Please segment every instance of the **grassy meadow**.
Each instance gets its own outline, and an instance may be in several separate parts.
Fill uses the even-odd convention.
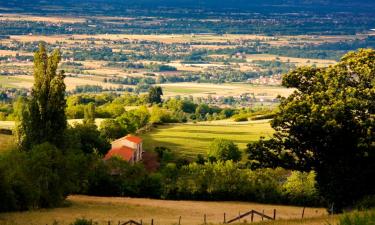
[[[265,214],[272,215],[273,209],[277,209],[277,219],[281,220],[271,223],[266,223],[271,225],[292,224],[305,224],[309,225],[322,224],[327,220],[325,208],[306,208],[305,213],[306,220],[300,220],[302,209],[301,207],[238,202],[214,202],[192,201],[182,201],[160,200],[133,198],[105,197],[73,196],[68,197],[69,206],[53,209],[44,209],[25,212],[6,213],[0,214],[0,224],[51,224],[56,220],[59,225],[69,224],[77,218],[83,218],[92,219],[100,225],[108,224],[108,220],[112,222],[111,224],[118,224],[118,221],[126,221],[130,219],[138,221],[142,220],[144,224],[150,224],[151,219],[154,219],[154,225],[166,225],[177,224],[181,215],[181,224],[186,225],[198,225],[203,223],[204,214],[207,214],[207,223],[214,224],[219,224],[223,222],[223,214],[226,213],[227,220],[237,216],[239,212],[246,212],[253,209],[259,211],[265,210]],[[290,223],[283,223],[287,219],[297,219]],[[254,221],[261,221],[261,217],[255,216]],[[245,220],[250,222],[250,218],[244,218],[241,222],[242,225]]]
[[[227,121],[217,121],[196,123],[160,125],[155,128],[150,132],[143,134],[144,144],[144,150],[151,150],[159,146],[167,147],[179,154],[192,157],[197,155],[199,153],[205,154],[207,152],[210,142],[216,138],[225,138],[234,141],[241,149],[245,148],[247,143],[258,140],[260,136],[269,137],[273,132],[268,120],[263,120],[259,121],[255,121],[238,123]]]

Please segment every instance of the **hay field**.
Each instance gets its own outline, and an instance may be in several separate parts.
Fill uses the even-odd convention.
[[[276,36],[278,37],[259,35],[248,35],[228,34],[224,35],[210,34],[157,34],[148,35],[138,34],[96,34],[92,35],[80,34],[75,34],[73,35],[34,35],[30,36],[26,35],[15,35],[11,36],[11,39],[28,42],[31,41],[43,40],[49,43],[57,41],[66,41],[69,39],[74,39],[74,41],[85,41],[90,38],[98,40],[109,40],[116,41],[121,40],[144,41],[154,41],[169,44],[200,42],[204,43],[205,47],[207,47],[209,43],[210,48],[222,48],[217,43],[237,42],[242,40],[259,41],[266,42],[272,46],[277,46],[294,45],[304,43],[312,43],[317,44],[327,42],[335,42],[353,40],[356,38],[364,38],[360,35],[350,36],[351,35],[334,36],[308,36],[304,35],[296,36]],[[71,23],[76,22],[81,22],[85,20],[84,18],[55,18],[45,17],[45,20],[49,22]],[[194,48],[200,48],[200,45],[195,45]],[[42,20],[42,17],[37,17],[36,19]],[[23,17],[16,17],[16,19],[25,18]],[[36,18],[30,17],[31,19]]]
[[[118,224],[118,221],[125,221],[132,219],[138,221],[142,220],[144,224],[150,224],[151,219],[154,219],[154,225],[170,225],[178,223],[179,216],[181,216],[181,224],[186,225],[198,225],[203,223],[204,214],[207,214],[207,222],[211,224],[218,224],[223,222],[223,214],[226,213],[227,220],[237,216],[239,212],[246,212],[253,209],[260,211],[265,210],[265,214],[273,214],[273,209],[277,209],[277,219],[292,219],[301,217],[302,208],[298,207],[239,202],[214,202],[192,201],[181,201],[159,200],[135,198],[105,197],[71,196],[67,199],[71,202],[71,207],[67,207],[52,209],[45,209],[25,212],[7,213],[0,214],[0,224],[52,224],[56,219],[59,225],[65,225],[71,223],[76,218],[85,218],[92,219],[102,225],[107,225],[109,220],[114,224]],[[319,208],[306,208],[305,213],[306,218],[322,217],[326,215],[325,209]],[[255,217],[256,222],[261,218]],[[246,218],[248,222],[251,218]]]
[[[293,89],[289,89],[279,86],[254,85],[250,84],[220,84],[198,83],[170,83],[166,84],[162,84],[160,85],[163,89],[164,96],[167,97],[178,95],[191,95],[195,97],[205,97],[209,95],[214,97],[231,96],[239,96],[245,93],[252,93],[256,96],[266,99],[273,99],[280,95],[286,97],[290,95],[294,91]]]
[[[0,19],[0,20],[11,21],[25,21],[38,22],[57,23],[82,23],[86,22],[86,19],[77,17],[61,17],[43,16],[39,16],[23,14],[1,14]]]
[[[153,129],[152,131],[142,135],[144,142],[144,149],[147,151],[152,150],[156,147],[161,146],[167,147],[177,154],[193,158],[198,154],[205,154],[207,151],[211,142],[216,138],[225,138],[234,141],[239,147],[242,150],[246,148],[247,143],[258,140],[261,136],[270,137],[274,131],[271,127],[268,120],[264,120],[260,121],[255,121],[238,123],[225,121],[219,122],[214,121],[210,122],[179,124],[160,125]]]
[[[0,129],[13,129],[15,125],[15,122],[13,121],[0,121]],[[68,122],[68,124],[73,125],[75,123],[82,123],[83,119],[69,119]],[[99,127],[102,121],[106,120],[101,118],[96,118],[95,121],[96,125]]]
[[[319,67],[327,67],[327,66],[336,64],[337,62],[334,60],[315,59],[303,58],[287,57],[275,55],[267,54],[252,54],[250,55],[246,55],[246,59],[248,62],[252,62],[256,60],[271,61],[275,60],[279,60],[282,62],[287,62],[295,64],[297,66],[301,66],[314,65],[314,64]]]
[[[66,77],[65,79],[65,83],[68,91],[73,90],[78,86],[83,85],[98,85],[103,87],[104,88],[117,88],[121,85],[118,84],[106,83],[100,78],[88,75],[84,77]],[[33,84],[33,76],[25,75],[19,75],[15,76],[0,76],[0,84],[4,87],[10,87],[27,88],[31,88]]]

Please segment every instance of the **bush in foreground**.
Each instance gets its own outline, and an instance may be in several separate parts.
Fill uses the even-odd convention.
[[[349,214],[344,214],[340,219],[339,225],[374,225],[375,223],[375,211],[373,210],[374,211],[361,212],[357,212]]]

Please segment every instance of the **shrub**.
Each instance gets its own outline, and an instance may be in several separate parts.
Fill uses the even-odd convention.
[[[299,204],[306,205],[306,203],[312,203],[318,200],[318,195],[316,187],[316,174],[314,171],[308,172],[310,173],[296,171],[292,171],[290,176],[287,179],[283,186],[284,193],[291,203],[295,204]]]
[[[356,208],[359,210],[365,210],[373,208],[375,208],[375,195],[370,195],[372,196],[367,196],[365,197],[361,200],[356,203]]]
[[[63,202],[68,194],[82,190],[82,186],[80,185],[85,178],[85,172],[88,167],[82,154],[76,153],[63,154],[63,151],[48,143],[43,143],[32,148],[32,151],[23,151],[15,150],[7,151],[0,155],[0,197],[1,201],[0,208],[0,212],[11,211],[21,211],[35,208],[60,206]]]
[[[246,114],[238,114],[234,116],[233,117],[234,121],[237,122],[241,122],[248,121],[248,115]]]
[[[94,221],[83,218],[79,218],[75,220],[76,221],[70,224],[71,225],[93,225],[98,223],[94,223],[92,222]]]
[[[340,219],[339,225],[371,225],[375,224],[375,211],[366,211],[368,212],[363,212],[361,213],[357,212],[349,214],[344,214]]]
[[[210,144],[209,148],[208,155],[209,158],[218,160],[223,161],[231,160],[235,161],[235,162],[240,160],[241,158],[241,152],[236,144],[232,141],[224,139],[216,139]]]

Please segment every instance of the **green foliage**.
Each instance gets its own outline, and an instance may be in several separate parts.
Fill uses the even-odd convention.
[[[233,118],[235,122],[239,122],[248,121],[248,115],[246,114],[238,114],[234,116],[233,117]]]
[[[110,144],[107,139],[104,138],[99,131],[94,123],[85,123],[81,124],[77,123],[72,126],[74,127],[69,128],[69,139],[72,143],[74,148],[82,150],[85,153],[92,153],[96,152],[102,155],[106,154],[110,148]]]
[[[108,140],[114,140],[124,136],[129,133],[128,132],[117,120],[113,119],[107,119],[103,121],[102,121],[100,125],[100,136],[105,138]]]
[[[148,175],[142,164],[138,164],[132,165],[116,157],[113,157],[105,162],[100,159],[96,160],[88,178],[89,186],[87,194],[101,196],[124,196],[147,197],[156,197],[160,196],[161,180],[159,175],[155,174]]]
[[[369,211],[365,212],[357,212],[345,214],[339,218],[339,225],[371,225],[375,224],[375,211]]]
[[[155,103],[157,104],[162,102],[162,98],[161,97],[163,94],[162,88],[157,86],[155,87],[150,87],[148,91],[148,102],[151,103]]]
[[[241,151],[239,150],[237,145],[232,141],[224,139],[215,139],[210,145],[209,149],[208,154],[209,159],[223,161],[231,160],[236,162],[241,160]]]
[[[16,128],[17,138],[20,146],[25,149],[29,149],[33,146],[45,142],[49,142],[58,146],[63,146],[64,142],[63,138],[67,125],[65,112],[66,102],[65,95],[64,72],[62,71],[58,73],[56,71],[61,58],[60,51],[56,50],[50,55],[47,54],[47,50],[43,44],[40,44],[39,49],[34,56],[34,85],[32,89],[31,100],[24,100],[24,105],[17,114],[19,119]]]
[[[367,210],[373,208],[375,208],[375,195],[369,195],[371,196],[366,196],[362,199],[358,201],[355,205],[355,209],[356,208],[359,210]]]
[[[86,123],[90,123],[94,124],[95,122],[95,107],[94,103],[90,102],[92,103],[90,103],[84,107],[84,118],[83,122]]]
[[[353,206],[354,202],[368,195],[373,195],[375,190],[374,183],[368,181],[369,177],[375,177],[375,150],[374,146],[375,136],[374,130],[375,124],[374,116],[375,112],[375,51],[362,49],[357,52],[351,52],[344,56],[338,64],[329,68],[320,68],[302,67],[284,76],[283,85],[287,87],[296,88],[295,92],[287,98],[282,99],[280,107],[272,123],[272,127],[277,131],[273,140],[260,142],[249,146],[248,150],[250,159],[258,161],[263,166],[283,166],[291,168],[306,170],[314,169],[317,174],[317,180],[321,194],[330,204],[334,203],[336,211],[340,211],[347,206]]]
[[[178,120],[174,118],[171,112],[158,106],[154,105],[151,110],[150,123],[155,124],[161,124],[165,123],[178,122]]]
[[[79,218],[77,219],[72,223],[69,225],[93,225],[98,223],[94,223],[92,222],[94,221],[83,218]]]
[[[134,133],[139,129],[140,129],[148,124],[151,116],[146,106],[142,106],[137,109],[125,112],[124,114],[117,118],[118,121],[122,127],[128,131],[128,133]]]
[[[206,163],[202,165],[194,163],[179,168],[174,164],[169,164],[164,167],[162,171],[163,177],[163,194],[164,198],[191,199],[220,200],[239,200],[275,203],[283,203],[304,204],[308,205],[317,204],[317,199],[308,198],[303,200],[303,202],[297,202],[296,199],[289,199],[291,193],[297,195],[293,190],[285,191],[284,186],[287,181],[289,172],[283,169],[262,169],[256,170],[242,169],[239,164],[227,160],[226,162]]]
[[[84,179],[86,172],[88,168],[87,163],[87,159],[79,152],[71,152],[63,154],[61,150],[48,143],[44,143],[34,146],[30,151],[20,151],[16,150],[8,151],[0,155],[0,196],[2,200],[0,206],[0,212],[6,211],[25,210],[44,207],[55,207],[60,205],[68,194],[72,192],[77,192],[85,189],[81,184]]]
[[[308,172],[310,173],[305,172],[293,171],[291,174],[287,179],[283,186],[285,194],[289,197],[287,197],[292,203],[297,204],[304,204],[304,202],[313,202],[313,201],[318,199],[318,193],[316,187],[317,186],[316,181],[316,174],[314,171]]]

